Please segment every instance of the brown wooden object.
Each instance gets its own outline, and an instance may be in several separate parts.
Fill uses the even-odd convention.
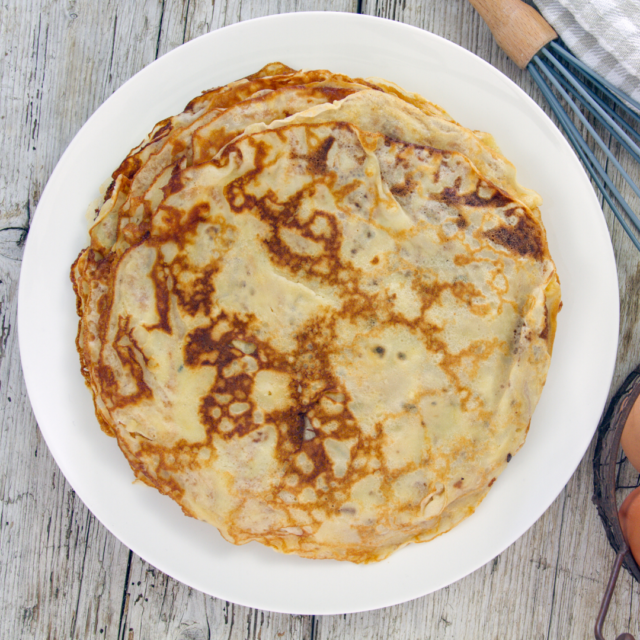
[[[550,41],[558,37],[556,32],[534,8],[519,0],[469,0],[488,25],[498,44],[520,68],[525,69],[533,56]]]

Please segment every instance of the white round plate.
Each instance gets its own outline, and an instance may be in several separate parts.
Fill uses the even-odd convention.
[[[208,594],[247,606],[288,613],[333,614],[367,610],[404,602],[449,585],[493,559],[534,524],[564,487],[586,451],[605,403],[614,367],[618,333],[618,287],[612,247],[599,204],[585,174],[568,144],[539,107],[506,77],[478,57],[437,36],[400,23],[353,14],[301,13],[279,15],[237,24],[205,35],[172,51],[137,74],[109,98],[87,122],[66,150],[43,192],[26,244],[19,291],[19,338],[24,372],[33,409],[49,448],[72,487],[101,522],[135,553],[171,576]],[[356,77],[381,76],[440,104],[467,127],[491,132],[507,157],[518,167],[520,183],[537,190],[544,198],[542,214],[561,280],[563,300],[551,368],[525,444],[473,516],[448,533],[428,543],[406,547],[379,564],[360,566],[345,562],[311,560],[281,555],[255,542],[239,548],[223,540],[213,527],[184,516],[175,502],[140,483],[132,484],[133,474],[114,441],[100,432],[89,393],[81,376],[74,342],[77,328],[75,299],[69,279],[69,267],[88,240],[84,213],[103,182],[156,122],[179,111],[202,90],[240,78],[277,59],[295,68],[326,68]]]

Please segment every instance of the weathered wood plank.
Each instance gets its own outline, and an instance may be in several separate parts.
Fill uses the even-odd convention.
[[[433,638],[448,640],[463,638],[515,638],[538,639],[547,638],[548,619],[539,612],[549,612],[550,600],[548,596],[553,579],[552,565],[556,558],[540,555],[540,538],[549,535],[555,525],[553,515],[549,510],[535,528],[526,533],[520,540],[492,562],[460,581],[438,592],[399,606],[350,616],[322,617],[318,623],[318,640],[335,640],[352,637],[367,640],[414,638],[418,640]]]
[[[332,11],[355,12],[357,8],[357,0],[228,0],[220,2],[212,2],[205,0],[190,0],[189,14],[187,20],[186,41],[218,28],[250,19],[281,13],[304,11]]]
[[[31,414],[21,374],[16,337],[16,297],[21,250],[11,229],[2,233],[3,346],[0,370],[3,397],[2,410],[2,526],[0,540],[3,586],[1,636],[9,638],[71,637],[82,638],[118,629],[125,573],[129,552],[94,519],[67,484],[48,451]],[[115,3],[98,6],[91,2],[47,3],[32,2],[3,8],[2,41],[7,43],[1,74],[0,110],[8,142],[1,160],[0,219],[4,228],[27,226],[44,184],[68,142],[95,108],[126,78],[153,59],[156,48],[132,45],[132,34],[143,34],[156,19],[157,2],[139,3],[137,11],[120,17],[118,32],[118,12]]]
[[[278,640],[282,638],[293,638],[301,640],[311,640],[312,617],[278,614],[251,609],[213,598],[179,583],[145,563],[138,560],[132,563],[127,585],[126,602],[122,621],[121,638],[131,637],[142,640],[154,640],[158,638],[177,638],[187,640],[204,640],[210,638],[225,638],[229,640],[241,640],[245,638],[260,638],[264,640]]]

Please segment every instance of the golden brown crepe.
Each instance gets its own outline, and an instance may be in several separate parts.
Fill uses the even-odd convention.
[[[489,139],[464,129],[438,108],[383,81],[363,81],[304,71],[315,79],[303,86],[285,82],[294,72],[263,75],[208,93],[218,96],[271,77],[269,93],[250,91],[196,128],[174,124],[168,140],[133,173],[118,172],[92,230],[92,245],[81,253],[72,270],[80,318],[77,346],[102,429],[116,437],[136,476],[176,500],[187,514],[211,523],[230,541],[239,544],[255,540],[289,554],[364,562],[379,561],[407,543],[430,540],[472,513],[496,478],[523,443],[547,374],[560,302],[559,283],[536,205],[537,196],[516,183],[514,170]],[[148,190],[132,198],[132,186],[147,167]]]

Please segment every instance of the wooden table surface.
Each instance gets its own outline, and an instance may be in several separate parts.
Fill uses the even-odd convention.
[[[462,580],[438,592],[401,605],[365,613],[334,616],[286,615],[254,610],[210,597],[167,577],[123,546],[98,522],[70,488],[45,445],[30,407],[21,370],[16,329],[16,301],[23,245],[42,190],[66,146],[94,110],[125,81],[157,57],[199,35],[242,20],[288,11],[331,10],[374,15],[412,24],[454,41],[492,63],[542,104],[542,100],[527,73],[518,69],[497,47],[484,23],[465,0],[111,0],[3,0],[0,4],[0,123],[3,149],[0,155],[0,488],[0,638],[190,639],[323,640],[351,638],[380,639],[592,639],[594,622],[614,558],[591,500],[593,444],[565,489],[539,521],[524,536],[493,561]],[[606,213],[617,259],[621,302],[620,343],[613,390],[640,361],[639,297],[640,259],[633,246]],[[619,581],[605,628],[606,639],[628,630],[640,638],[640,586],[624,573]]]

